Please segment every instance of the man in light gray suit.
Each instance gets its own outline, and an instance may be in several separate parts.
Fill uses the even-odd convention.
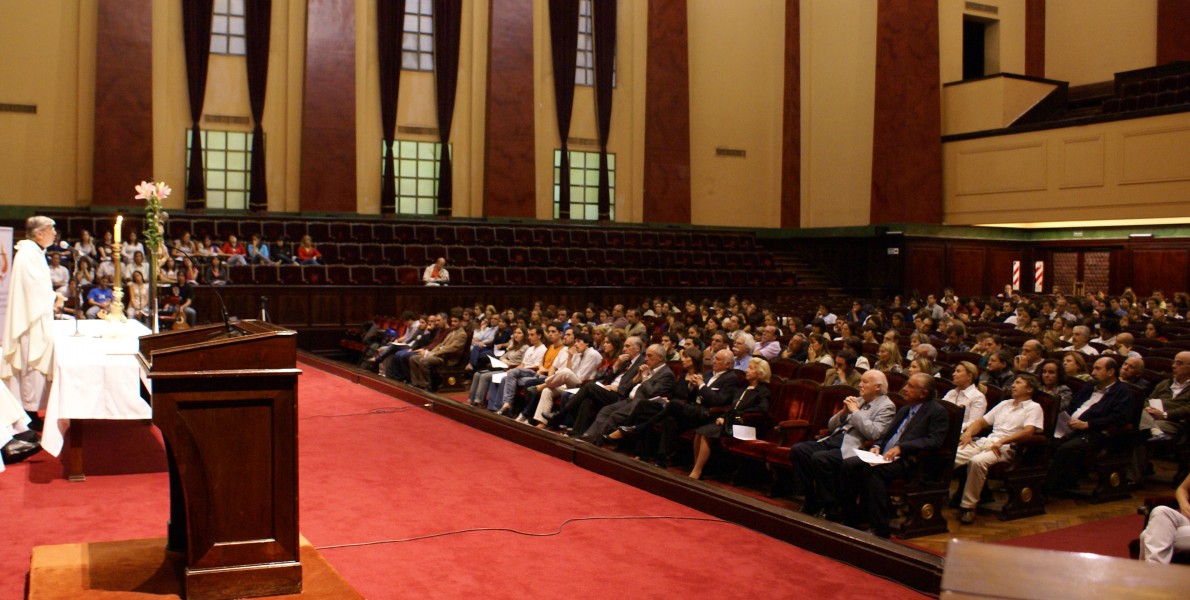
[[[625,423],[637,403],[657,397],[670,397],[676,380],[675,375],[665,362],[665,350],[659,343],[648,347],[645,354],[645,364],[640,366],[638,372],[629,384],[630,390],[622,400],[604,407],[597,415],[595,420],[579,439],[588,442],[602,445],[608,442],[606,436]]]
[[[840,491],[840,473],[843,460],[855,456],[855,450],[862,447],[867,441],[880,439],[895,415],[896,407],[888,397],[888,383],[884,372],[873,369],[865,372],[859,381],[860,396],[845,399],[843,408],[831,418],[828,424],[829,434],[822,438],[797,444],[790,449],[795,487],[806,493],[802,511],[808,514],[819,514],[837,521],[842,515],[836,501]]]

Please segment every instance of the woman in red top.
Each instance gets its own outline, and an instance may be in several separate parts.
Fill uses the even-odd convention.
[[[311,235],[303,235],[296,252],[298,263],[304,265],[317,265],[321,264],[321,254],[312,243]]]

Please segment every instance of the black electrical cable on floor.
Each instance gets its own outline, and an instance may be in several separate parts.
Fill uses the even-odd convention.
[[[415,408],[414,406],[391,406],[375,408],[365,412],[337,414],[313,415],[298,418],[301,420],[316,418],[329,418],[355,416],[375,415],[382,414],[388,414],[406,411]]]
[[[657,516],[644,515],[640,516],[598,516],[569,518],[562,522],[556,530],[548,532],[526,532],[510,528],[498,527],[491,527],[471,528],[430,534],[408,538],[370,541],[322,546],[316,548],[320,550],[393,544],[474,532],[506,532],[529,537],[549,537],[559,535],[569,523],[584,521],[613,520],[676,520],[699,521],[718,523],[724,523],[739,526],[736,524],[722,519],[706,517],[664,516]]]

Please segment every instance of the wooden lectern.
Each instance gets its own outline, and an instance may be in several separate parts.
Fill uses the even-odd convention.
[[[170,513],[168,549],[186,553],[183,587],[186,599],[220,599],[300,593],[302,585],[302,567],[299,554],[297,452],[297,397],[296,332],[266,322],[250,320],[225,325],[217,324],[141,337],[138,358],[149,382],[154,422],[165,438],[170,480]]]

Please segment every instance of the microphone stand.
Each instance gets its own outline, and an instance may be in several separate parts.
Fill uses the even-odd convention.
[[[225,303],[216,285],[208,285],[215,294],[220,304],[220,314],[224,322],[225,329],[228,337],[233,337],[237,335],[236,331],[232,328],[228,311]],[[197,258],[183,248],[179,245],[176,249],[184,256],[191,259],[192,263],[197,266]]]

